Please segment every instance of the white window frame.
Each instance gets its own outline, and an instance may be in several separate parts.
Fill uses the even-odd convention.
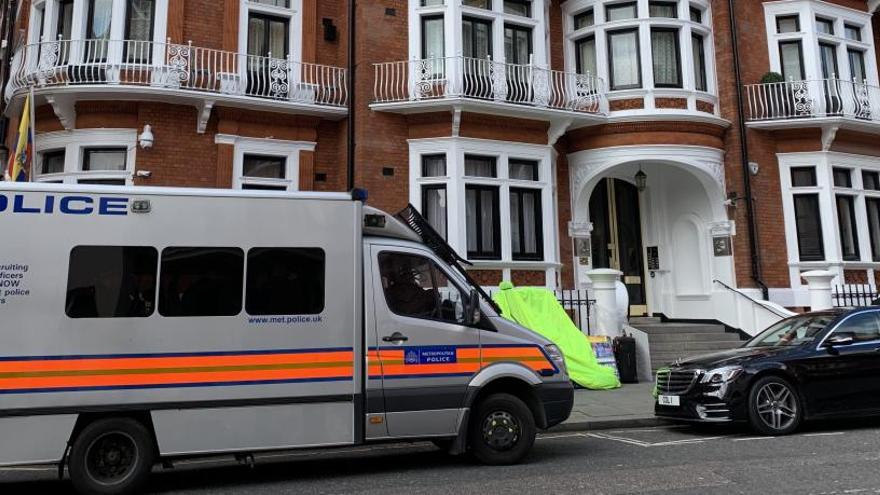
[[[228,144],[234,146],[232,179],[232,189],[242,189],[244,185],[282,186],[289,191],[299,191],[300,151],[315,151],[316,142],[281,140],[266,138],[254,138],[223,134],[216,134],[215,139],[215,144]],[[286,167],[284,179],[249,177],[243,175],[244,154],[279,157],[285,159]]]
[[[465,187],[469,184],[495,186],[499,188],[499,216],[501,247],[501,260],[470,260],[477,269],[502,269],[509,280],[509,269],[546,271],[547,286],[553,286],[556,280],[555,271],[559,267],[558,234],[555,180],[553,165],[553,151],[552,146],[456,137],[409,140],[410,164],[410,203],[421,209],[422,201],[422,186],[435,185],[446,185],[447,241],[462,257],[467,258],[466,201]],[[509,193],[511,187],[541,190],[543,261],[522,261],[513,259],[511,235],[511,218]],[[465,155],[489,156],[496,159],[496,177],[466,177],[464,171]],[[509,159],[524,159],[538,162],[539,181],[509,179]],[[422,157],[428,155],[446,155],[446,177],[422,177]]]
[[[880,272],[880,262],[873,261],[865,198],[880,198],[880,191],[865,190],[863,186],[862,171],[880,172],[880,162],[874,157],[836,152],[806,152],[777,154],[780,176],[791,288],[802,287],[800,273],[811,269],[826,269],[838,272],[842,281],[844,269],[865,269]],[[820,219],[825,257],[825,261],[801,261],[798,246],[793,196],[800,193],[819,194]],[[840,194],[853,196],[860,259],[855,261],[843,260],[839,229],[836,196]],[[791,168],[814,167],[816,172],[816,187],[793,187],[791,181]],[[833,186],[833,171],[837,167],[851,170],[852,188]],[[869,279],[873,280],[873,274],[869,274]]]
[[[609,99],[644,98],[645,106],[643,110],[613,112],[617,114],[650,112],[655,110],[655,98],[686,98],[688,102],[688,112],[696,112],[697,100],[713,104],[717,116],[719,111],[718,106],[712,10],[707,0],[677,0],[678,18],[649,17],[649,0],[637,0],[637,18],[605,22],[606,7],[618,3],[629,3],[618,0],[570,0],[563,4],[564,53],[566,70],[576,72],[576,41],[591,36],[595,36],[597,75],[609,85]],[[638,30],[642,88],[610,91],[610,70],[607,41],[607,32],[634,28]],[[673,28],[678,30],[679,42],[679,58],[682,81],[682,88],[655,88],[651,44],[651,28]],[[704,50],[706,78],[706,91],[696,90],[692,45],[692,33],[704,37]],[[574,16],[591,9],[593,10],[594,25],[575,30]],[[700,9],[703,17],[699,23],[690,20],[690,7]]]
[[[248,21],[250,12],[288,19],[288,46],[289,60],[296,61],[302,60],[302,0],[290,0],[290,7],[286,8],[257,3],[246,0],[241,0],[240,5],[238,50],[240,54],[247,55],[248,31]],[[293,70],[294,75],[298,77],[299,71]]]
[[[34,166],[34,182],[60,182],[68,184],[76,184],[80,180],[124,180],[126,185],[133,185],[133,178],[136,161],[137,137],[137,129],[81,129],[69,131],[62,131],[38,134],[35,147],[36,155]],[[123,148],[127,149],[126,164],[126,169],[121,171],[86,171],[82,169],[84,161],[84,150],[88,148],[108,148],[106,147]],[[65,150],[64,169],[62,173],[48,174],[42,174],[42,152],[60,150]]]
[[[446,0],[443,5],[421,7],[421,0],[409,0],[409,48],[410,60],[420,60],[422,43],[421,22],[422,16],[433,16],[442,15],[444,19],[444,51],[446,58],[463,56],[462,25],[463,16],[472,17],[492,21],[492,45],[493,61],[505,62],[504,37],[504,24],[512,24],[530,28],[532,32],[532,47],[533,53],[532,62],[535,66],[547,68],[549,58],[549,0],[531,0],[531,17],[527,17],[504,13],[503,0],[493,0],[491,10],[462,5],[460,0]],[[447,75],[452,81],[457,74],[455,64],[447,64]]]
[[[108,62],[114,62],[118,63],[122,61],[122,48],[125,35],[126,6],[128,0],[113,0],[112,8],[110,45],[108,49]],[[44,8],[43,25],[43,33],[52,33],[53,39],[46,39],[42,41],[54,41],[58,17],[59,5],[59,0],[35,0],[31,6],[31,20],[36,9]],[[84,40],[86,35],[88,19],[88,4],[90,0],[74,0],[73,9],[73,20],[71,30],[71,40]],[[167,38],[168,0],[155,0],[154,24],[152,42],[160,44],[164,44]],[[35,25],[29,25],[28,43],[35,43],[39,41],[39,28]],[[153,49],[153,65],[164,65],[164,49]],[[73,44],[70,51],[71,60],[75,61],[82,56],[80,48]]]
[[[861,11],[818,0],[788,0],[763,3],[767,36],[770,70],[782,75],[781,58],[779,47],[779,41],[801,41],[805,80],[812,81],[822,80],[821,59],[819,55],[819,42],[835,45],[838,70],[837,78],[846,81],[852,80],[847,51],[850,47],[864,52],[866,78],[869,85],[878,85],[877,66],[874,47],[872,43],[873,37],[871,14],[865,11]],[[799,33],[777,33],[776,18],[783,16],[797,16],[799,21]],[[821,34],[817,32],[816,17],[833,21],[835,35]],[[853,25],[861,28],[861,41],[850,40],[845,37],[845,25]]]

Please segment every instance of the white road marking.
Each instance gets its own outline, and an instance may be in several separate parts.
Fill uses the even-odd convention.
[[[0,468],[0,472],[13,472],[17,471],[26,472],[32,472],[53,471],[57,472],[58,467],[8,467],[4,468]]]
[[[761,436],[759,437],[754,437],[734,438],[732,441],[736,442],[745,441],[763,440],[774,439],[778,437],[772,436]]]
[[[568,438],[583,437],[585,438],[589,435],[582,433],[567,433],[569,434],[547,435],[541,435],[537,437],[537,440],[551,440]]]
[[[846,433],[844,432],[825,432],[821,433],[818,433],[804,434],[800,436],[809,437],[833,436],[843,435]]]

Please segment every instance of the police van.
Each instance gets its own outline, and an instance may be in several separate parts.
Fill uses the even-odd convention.
[[[469,452],[485,464],[511,464],[522,460],[532,446],[536,431],[563,422],[571,412],[573,393],[559,349],[537,334],[501,318],[492,302],[469,276],[454,252],[411,206],[395,216],[365,206],[357,194],[148,188],[0,183],[0,466],[57,463],[80,493],[129,493],[143,484],[155,464],[172,465],[177,458],[222,454],[248,459],[262,451],[337,447],[398,440],[429,439],[453,453]]]

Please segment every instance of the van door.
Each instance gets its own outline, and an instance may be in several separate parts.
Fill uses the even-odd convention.
[[[381,366],[387,426],[390,436],[398,437],[455,434],[461,413],[468,384],[472,375],[480,369],[479,329],[464,326],[464,303],[467,294],[427,251],[396,246],[372,245],[371,251],[374,315],[379,338],[377,351]]]

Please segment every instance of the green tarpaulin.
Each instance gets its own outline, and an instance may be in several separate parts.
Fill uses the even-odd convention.
[[[563,353],[570,378],[576,383],[585,388],[597,390],[619,388],[620,383],[614,370],[598,363],[588,337],[575,326],[571,319],[560,304],[553,292],[543,288],[532,287],[514,288],[510,282],[502,282],[500,289],[492,298],[500,307],[504,317],[540,334],[558,346]]]

